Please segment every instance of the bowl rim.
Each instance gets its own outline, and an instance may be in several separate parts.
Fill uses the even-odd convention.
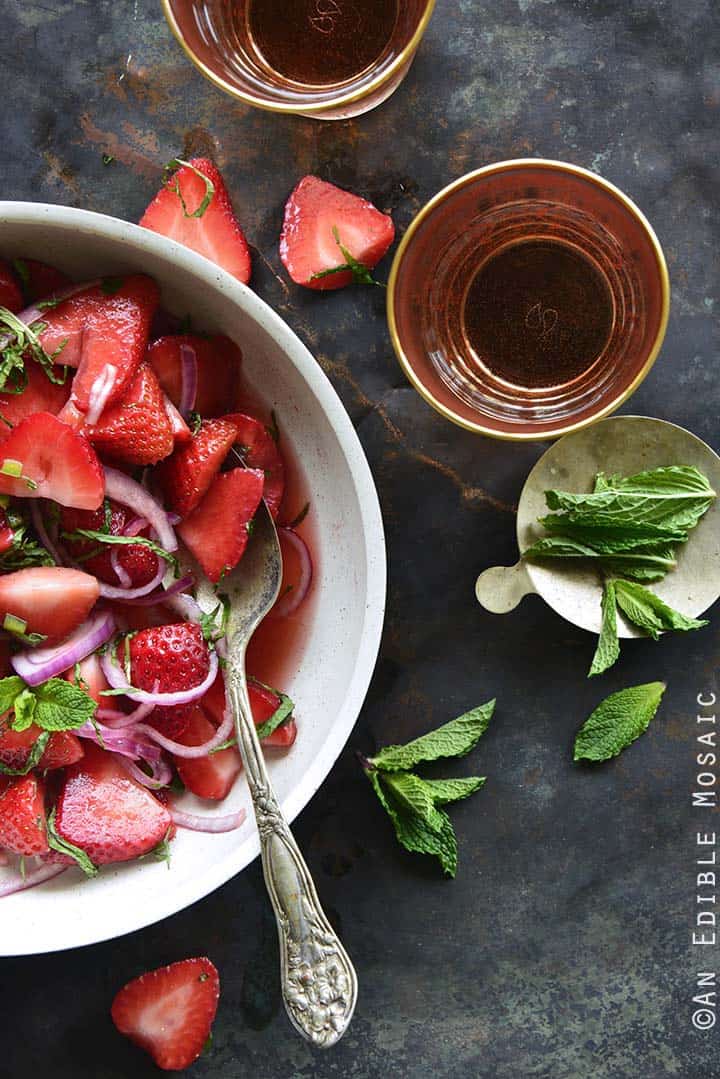
[[[329,730],[320,752],[281,804],[290,824],[318,790],[341,753],[355,725],[366,696],[378,656],[385,614],[387,571],[385,537],[379,499],[370,467],[358,436],[341,401],[327,376],[299,337],[263,299],[216,264],[183,245],[140,226],[101,213],[53,204],[0,200],[0,236],[4,224],[40,226],[44,222],[72,229],[80,240],[89,233],[119,242],[135,254],[150,253],[199,277],[209,288],[220,291],[254,320],[260,322],[305,381],[333,431],[346,462],[359,507],[365,550],[366,589],[360,640],[343,705]],[[194,875],[181,886],[161,890],[168,901],[155,903],[147,916],[138,909],[126,910],[119,926],[102,930],[102,922],[76,919],[62,923],[62,939],[51,948],[28,941],[15,950],[1,952],[5,956],[41,954],[103,942],[146,927],[182,911],[233,878],[255,860],[261,848],[255,832],[204,873]]]
[[[631,396],[646,377],[656,361],[665,338],[670,310],[670,285],[667,264],[661,244],[650,222],[637,205],[616,185],[584,167],[552,159],[538,158],[516,158],[490,164],[467,173],[444,187],[420,209],[409,225],[395,253],[388,281],[386,307],[389,330],[396,357],[408,380],[429,405],[448,420],[469,431],[504,441],[528,442],[551,440],[584,428],[611,414]],[[646,234],[656,259],[662,295],[660,320],[657,333],[643,366],[629,385],[590,416],[580,421],[534,432],[501,431],[480,421],[471,421],[439,401],[418,376],[402,344],[397,326],[395,292],[401,264],[414,235],[439,204],[456,191],[492,174],[527,167],[566,172],[590,181],[620,202],[638,222]]]
[[[425,33],[437,0],[426,0],[426,5],[415,31],[405,47],[385,70],[361,88],[338,94],[330,100],[318,103],[310,101],[303,104],[271,104],[250,93],[242,91],[219,75],[199,58],[186,41],[175,16],[171,0],[161,0],[164,15],[176,40],[188,58],[206,78],[218,88],[246,104],[269,112],[315,116],[365,99],[387,83],[413,58]]]

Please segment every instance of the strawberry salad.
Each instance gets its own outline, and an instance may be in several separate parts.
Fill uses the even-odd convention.
[[[262,498],[278,524],[285,564],[284,589],[268,620],[279,627],[291,620],[309,592],[312,576],[311,556],[296,523],[286,524],[286,469],[276,427],[239,387],[241,352],[230,339],[187,332],[159,308],[159,290],[152,279],[139,273],[73,284],[50,266],[27,259],[0,265],[0,817],[1,896],[38,884],[76,864],[93,876],[100,865],[165,854],[178,826],[215,833],[239,827],[244,813],[199,816],[175,806],[176,793],[186,790],[210,802],[222,802],[242,771],[231,715],[226,705],[223,669],[225,603],[221,580],[243,557]],[[266,746],[289,748],[297,737],[292,702],[283,693],[250,678],[249,693],[259,735]],[[217,587],[217,609],[204,615],[194,597],[194,576],[179,569],[178,552],[185,550]]]

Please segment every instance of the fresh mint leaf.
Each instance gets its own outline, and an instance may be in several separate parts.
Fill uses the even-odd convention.
[[[0,555],[0,572],[11,572],[15,570],[37,566],[54,566],[55,562],[47,550],[39,544],[29,530],[28,522],[22,513],[13,506],[8,506],[5,510],[7,522],[13,533],[12,546]]]
[[[270,690],[279,698],[280,703],[274,713],[263,723],[256,728],[257,737],[261,741],[268,737],[281,725],[291,717],[294,710],[294,702],[286,694],[274,689]]]
[[[386,771],[408,771],[418,763],[448,757],[458,757],[466,755],[475,745],[487,728],[494,711],[495,700],[491,700],[442,726],[402,746],[392,746],[381,749],[370,762],[376,767]]]
[[[353,284],[374,285],[385,288],[386,286],[374,279],[369,268],[355,258],[341,242],[338,228],[334,226],[332,230],[334,238],[341,254],[345,261],[333,267],[312,274],[311,280],[318,280],[343,272],[351,272]]]
[[[605,761],[615,756],[644,733],[656,713],[666,687],[661,681],[627,688],[610,695],[595,709],[577,734],[574,747],[574,760]]]
[[[466,777],[468,778],[444,779],[422,780],[435,805],[438,806],[455,802],[466,798],[485,785],[486,777]]]
[[[45,731],[71,730],[92,721],[98,706],[89,694],[64,679],[52,678],[35,687],[32,692],[36,700],[34,722]]]
[[[601,554],[612,555],[635,551],[653,551],[655,547],[685,542],[689,534],[687,529],[675,528],[666,528],[650,523],[620,526],[612,523],[603,524],[599,518],[594,524],[578,525],[571,514],[557,513],[540,518],[539,521],[551,535],[557,535],[573,539]]]
[[[380,771],[380,777],[383,785],[391,791],[397,802],[401,804],[406,813],[420,817],[433,832],[440,832],[443,828],[443,814],[437,809],[432,795],[421,778],[409,772],[391,772]]]
[[[78,865],[89,878],[97,875],[99,869],[91,860],[85,851],[60,836],[57,832],[55,824],[56,811],[54,807],[47,820],[47,840],[50,848],[60,853],[68,855],[75,860]]]
[[[20,693],[25,689],[25,683],[19,676],[14,675],[0,679],[0,714],[4,714],[12,708],[15,700]]]
[[[80,537],[96,541],[102,544],[112,545],[143,546],[147,548],[170,564],[176,570],[178,563],[175,556],[147,537],[137,536],[113,535],[101,530],[79,528],[71,532],[62,532],[62,539],[76,540]],[[88,554],[79,556],[75,561],[84,561],[96,555],[97,551],[92,551]]]
[[[391,791],[383,788],[379,774],[375,769],[366,773],[381,803],[391,819],[398,840],[409,852],[426,854],[437,857],[444,872],[453,878],[456,874],[457,866],[457,841],[450,819],[443,810],[437,810],[443,824],[439,832],[429,827],[421,817],[405,812],[402,804],[397,801]]]
[[[12,729],[18,732],[26,731],[33,724],[36,708],[36,699],[32,691],[26,687],[16,697],[13,705],[14,715],[11,725]]]
[[[177,195],[181,204],[184,217],[189,218],[201,218],[208,208],[215,194],[215,187],[212,181],[203,173],[189,162],[183,159],[175,158],[166,165],[164,171],[164,181],[168,189]],[[167,178],[171,171],[180,168],[186,168],[192,171],[205,185],[205,193],[201,202],[195,210],[189,211],[181,191],[179,182],[176,177]]]
[[[548,558],[561,558],[583,560],[589,560],[614,573],[629,576],[642,575],[643,579],[658,580],[677,565],[671,548],[654,549],[653,552],[627,552],[621,555],[606,555],[568,536],[549,536],[540,539],[523,552],[523,558],[532,561],[541,561]]]
[[[16,776],[25,775],[37,766],[44,752],[50,737],[50,732],[42,732],[33,744],[27,759],[23,767],[16,769],[9,767],[0,761],[0,774],[11,775]]]
[[[618,605],[628,619],[647,633],[656,641],[662,632],[668,630],[692,631],[708,625],[707,620],[699,620],[687,617],[667,605],[656,594],[636,583],[618,580],[615,584]]]
[[[30,272],[26,261],[20,258],[17,258],[12,261],[12,266],[17,276],[20,280],[23,292],[24,294],[30,285]]]
[[[604,586],[602,601],[602,624],[597,646],[588,675],[590,677],[600,674],[609,669],[618,659],[620,652],[620,648],[617,625],[617,616],[615,582],[607,579]]]

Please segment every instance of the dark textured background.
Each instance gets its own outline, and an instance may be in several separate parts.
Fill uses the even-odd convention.
[[[697,636],[628,645],[618,666],[599,683],[584,680],[593,642],[531,598],[511,617],[493,618],[474,603],[472,582],[480,568],[515,558],[513,507],[529,467],[543,450],[482,441],[442,422],[405,384],[391,352],[379,289],[315,296],[285,283],[276,251],[283,204],[296,179],[310,170],[392,209],[400,232],[427,197],[462,172],[494,160],[527,154],[562,158],[597,170],[632,195],[654,223],[667,253],[673,288],[672,317],[662,357],[631,403],[632,411],[676,420],[717,446],[720,371],[717,350],[720,18],[715,0],[441,0],[408,80],[387,104],[357,121],[329,124],[250,111],[217,92],[187,62],[151,0],[2,0],[0,46],[2,197],[62,202],[136,220],[159,184],[162,163],[182,152],[209,152],[222,168],[255,254],[254,286],[302,336],[329,375],[357,426],[379,486],[389,541],[389,606],[382,655],[365,709],[344,755],[296,826],[324,901],[340,925],[359,972],[361,991],[355,1024],[341,1046],[322,1056],[292,1034],[278,1000],[274,933],[257,865],[190,910],[133,936],[70,954],[1,962],[1,1076],[86,1079],[157,1075],[145,1057],[113,1032],[107,1013],[115,989],[140,971],[190,954],[209,953],[221,970],[223,989],[213,1048],[193,1069],[197,1077],[442,1077],[600,1079],[718,1076],[718,1031],[695,1033],[690,1020],[695,971],[715,969],[720,951],[691,949],[695,831],[712,823],[690,805],[694,768],[694,696],[715,681],[720,619]],[[493,695],[500,699],[495,721],[471,761],[456,769],[488,774],[486,790],[452,812],[460,839],[460,871],[455,883],[443,881],[434,866],[399,850],[351,751],[412,736]],[[624,684],[667,676],[670,684],[661,714],[644,739],[608,767],[580,769],[569,760],[573,733],[600,697]]]

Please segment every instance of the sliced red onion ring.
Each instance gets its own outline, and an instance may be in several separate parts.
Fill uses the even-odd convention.
[[[7,851],[3,849],[0,849],[0,866],[7,866],[9,863],[9,856]]]
[[[190,574],[176,581],[166,590],[161,588],[156,592],[134,598],[128,598],[126,594],[117,598],[127,603],[127,605],[142,606],[152,606],[165,603],[168,598],[172,598],[194,585],[194,579]]]
[[[103,749],[133,760],[146,760],[152,767],[161,760],[162,754],[161,749],[145,737],[136,724],[132,728],[117,730],[99,723],[94,724],[86,723],[72,732],[77,736],[92,741]]]
[[[274,615],[282,617],[292,614],[297,610],[306,597],[311,586],[313,575],[313,567],[311,555],[305,542],[299,534],[291,529],[282,527],[277,530],[295,549],[299,556],[301,572],[300,580],[297,585],[277,602],[273,610]]]
[[[177,549],[177,539],[163,507],[152,495],[133,479],[116,469],[105,466],[105,487],[107,496],[134,510],[137,515],[145,518],[157,534],[159,543],[166,551],[171,552]]]
[[[106,364],[101,372],[94,381],[90,389],[88,402],[89,406],[85,418],[85,424],[90,425],[96,425],[106,406],[115,385],[118,371],[116,365]]]
[[[102,581],[99,581],[100,595],[109,599],[124,601],[129,601],[146,596],[161,584],[166,572],[166,562],[158,557],[158,567],[152,579],[144,585],[133,588],[129,588],[110,585]]]
[[[85,658],[110,639],[114,633],[116,627],[113,615],[108,611],[102,611],[97,613],[79,627],[67,640],[56,646],[32,649],[20,652],[11,657],[12,666],[28,685],[34,686],[60,674]]]
[[[37,534],[41,544],[48,552],[58,566],[63,566],[63,559],[59,551],[59,549],[50,537],[44,522],[42,515],[40,499],[30,499],[30,509],[33,526]]]
[[[58,876],[67,870],[68,866],[50,863],[42,866],[26,874],[24,878],[19,874],[14,878],[0,882],[0,898],[8,896],[34,887]]]
[[[181,389],[179,405],[179,411],[185,420],[195,405],[198,383],[198,368],[196,350],[190,345],[184,343],[180,345],[181,383]]]
[[[140,784],[154,790],[166,787],[172,781],[172,770],[168,763],[161,759],[153,766],[153,774],[149,775],[141,769],[138,765],[124,757],[119,757],[119,761],[128,774]]]
[[[97,719],[108,725],[112,730],[116,730],[131,726],[142,721],[153,711],[155,706],[152,704],[144,703],[139,705],[131,712],[127,714],[121,712],[114,709],[99,707],[96,713]]]
[[[125,568],[120,564],[119,559],[120,551],[115,548],[111,550],[110,562],[113,569],[120,583],[121,587],[125,590],[130,590],[132,583],[132,578]]]
[[[195,831],[214,834],[224,833],[235,830],[241,826],[246,817],[246,811],[242,809],[234,813],[216,817],[208,817],[192,814],[170,807],[169,812],[174,823],[179,827]]]
[[[203,695],[214,682],[218,669],[218,656],[214,650],[210,652],[209,670],[204,680],[196,686],[184,691],[172,692],[157,692],[153,693],[130,686],[127,681],[124,673],[117,665],[113,656],[114,649],[110,648],[101,658],[101,663],[105,676],[112,688],[122,690],[129,699],[140,702],[149,703],[162,707],[173,707],[193,702]],[[146,731],[155,733],[152,728],[146,728]]]
[[[229,739],[234,728],[234,722],[232,712],[227,708],[223,721],[209,740],[201,745],[187,746],[172,740],[166,737],[154,728],[143,724],[137,724],[136,731],[145,735],[174,756],[186,759],[197,759],[205,756]]]
[[[202,609],[196,600],[191,596],[184,594],[178,594],[181,590],[174,594],[169,589],[166,593],[164,602],[188,621],[192,622],[199,623],[203,615]]]
[[[56,292],[18,313],[16,317],[27,326],[31,326],[35,322],[45,320],[46,312],[39,304],[51,300],[57,304],[77,294],[95,287],[100,283],[100,278],[87,282],[70,285]],[[15,334],[11,332],[0,337],[0,351],[6,347],[14,338]]]
[[[123,535],[129,537],[134,537],[138,535],[149,526],[149,522],[145,518],[136,516],[129,521],[125,526],[123,530]]]

